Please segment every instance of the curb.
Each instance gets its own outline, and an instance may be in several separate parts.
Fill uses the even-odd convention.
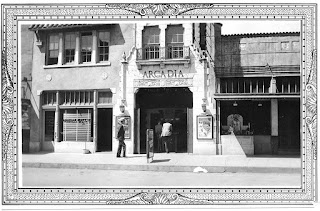
[[[117,170],[140,171],[147,171],[170,172],[192,172],[198,166],[176,166],[170,165],[172,166],[166,165],[134,165],[112,164],[84,164],[62,163],[31,163],[25,162],[21,164],[23,168],[52,168],[75,169],[84,169],[107,170]],[[248,173],[301,173],[301,168],[274,167],[260,167],[238,166],[201,166],[204,168],[210,173],[235,173],[239,172],[243,173],[247,172]]]

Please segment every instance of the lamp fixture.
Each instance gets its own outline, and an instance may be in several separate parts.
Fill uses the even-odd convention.
[[[238,105],[236,101],[233,103],[234,108],[235,107],[239,106]]]
[[[260,101],[258,104],[258,107],[262,107],[262,103]]]
[[[120,104],[119,108],[121,113],[124,113],[125,109],[125,105],[124,104]]]
[[[201,104],[203,112],[206,112],[206,104],[204,103],[202,104]]]

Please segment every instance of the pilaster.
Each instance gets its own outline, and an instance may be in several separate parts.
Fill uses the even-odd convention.
[[[97,105],[98,101],[97,90],[94,90],[94,98],[93,115],[93,139],[94,147],[94,151],[93,153],[97,151],[97,136],[98,130],[97,126],[98,116],[98,112]]]
[[[97,42],[98,44],[97,39],[97,31],[95,30],[93,30],[92,35],[93,40],[92,41],[92,52],[91,61],[92,63],[96,63],[97,61]]]
[[[192,43],[192,23],[185,23],[183,24],[184,32],[184,36],[183,34],[184,40],[184,45],[186,46],[190,46]]]
[[[63,33],[59,33],[59,45],[58,60],[58,65],[62,65],[63,63],[63,51],[64,47],[63,38]]]
[[[75,45],[76,43],[75,48],[75,55],[74,62],[75,64],[79,64],[80,62],[80,34],[81,33],[77,32],[75,34]]]
[[[136,26],[136,47],[137,49],[142,48],[142,41],[143,31],[145,24],[143,23],[137,23]]]
[[[123,53],[121,64],[120,81],[120,97],[121,101],[120,104],[126,104],[126,86],[127,74],[128,64],[125,53]]]

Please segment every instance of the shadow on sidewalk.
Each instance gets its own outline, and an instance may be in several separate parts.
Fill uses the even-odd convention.
[[[150,163],[157,163],[164,162],[168,162],[172,159],[163,159],[161,160],[154,160]]]
[[[126,158],[134,158],[143,157],[147,157],[145,156],[126,156]]]
[[[247,158],[301,158],[301,156],[299,155],[282,155],[276,154],[274,155],[246,155]]]

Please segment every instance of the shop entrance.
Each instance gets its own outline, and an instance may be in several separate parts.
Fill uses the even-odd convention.
[[[173,129],[172,141],[168,149],[172,152],[192,152],[192,117],[192,109],[193,105],[192,92],[187,88],[178,88],[141,88],[136,95],[136,112],[135,135],[135,153],[146,153],[146,129],[155,129],[155,128],[159,121],[163,124],[165,120],[169,120],[172,123]],[[155,142],[154,144],[155,152],[164,152],[164,148],[161,143],[155,136],[154,138]]]
[[[112,108],[100,108],[102,109],[98,109],[98,128],[97,151],[112,151]]]
[[[299,155],[300,153],[300,101],[298,100],[285,100],[287,101],[282,100],[284,101],[279,101],[279,154],[295,154]]]

